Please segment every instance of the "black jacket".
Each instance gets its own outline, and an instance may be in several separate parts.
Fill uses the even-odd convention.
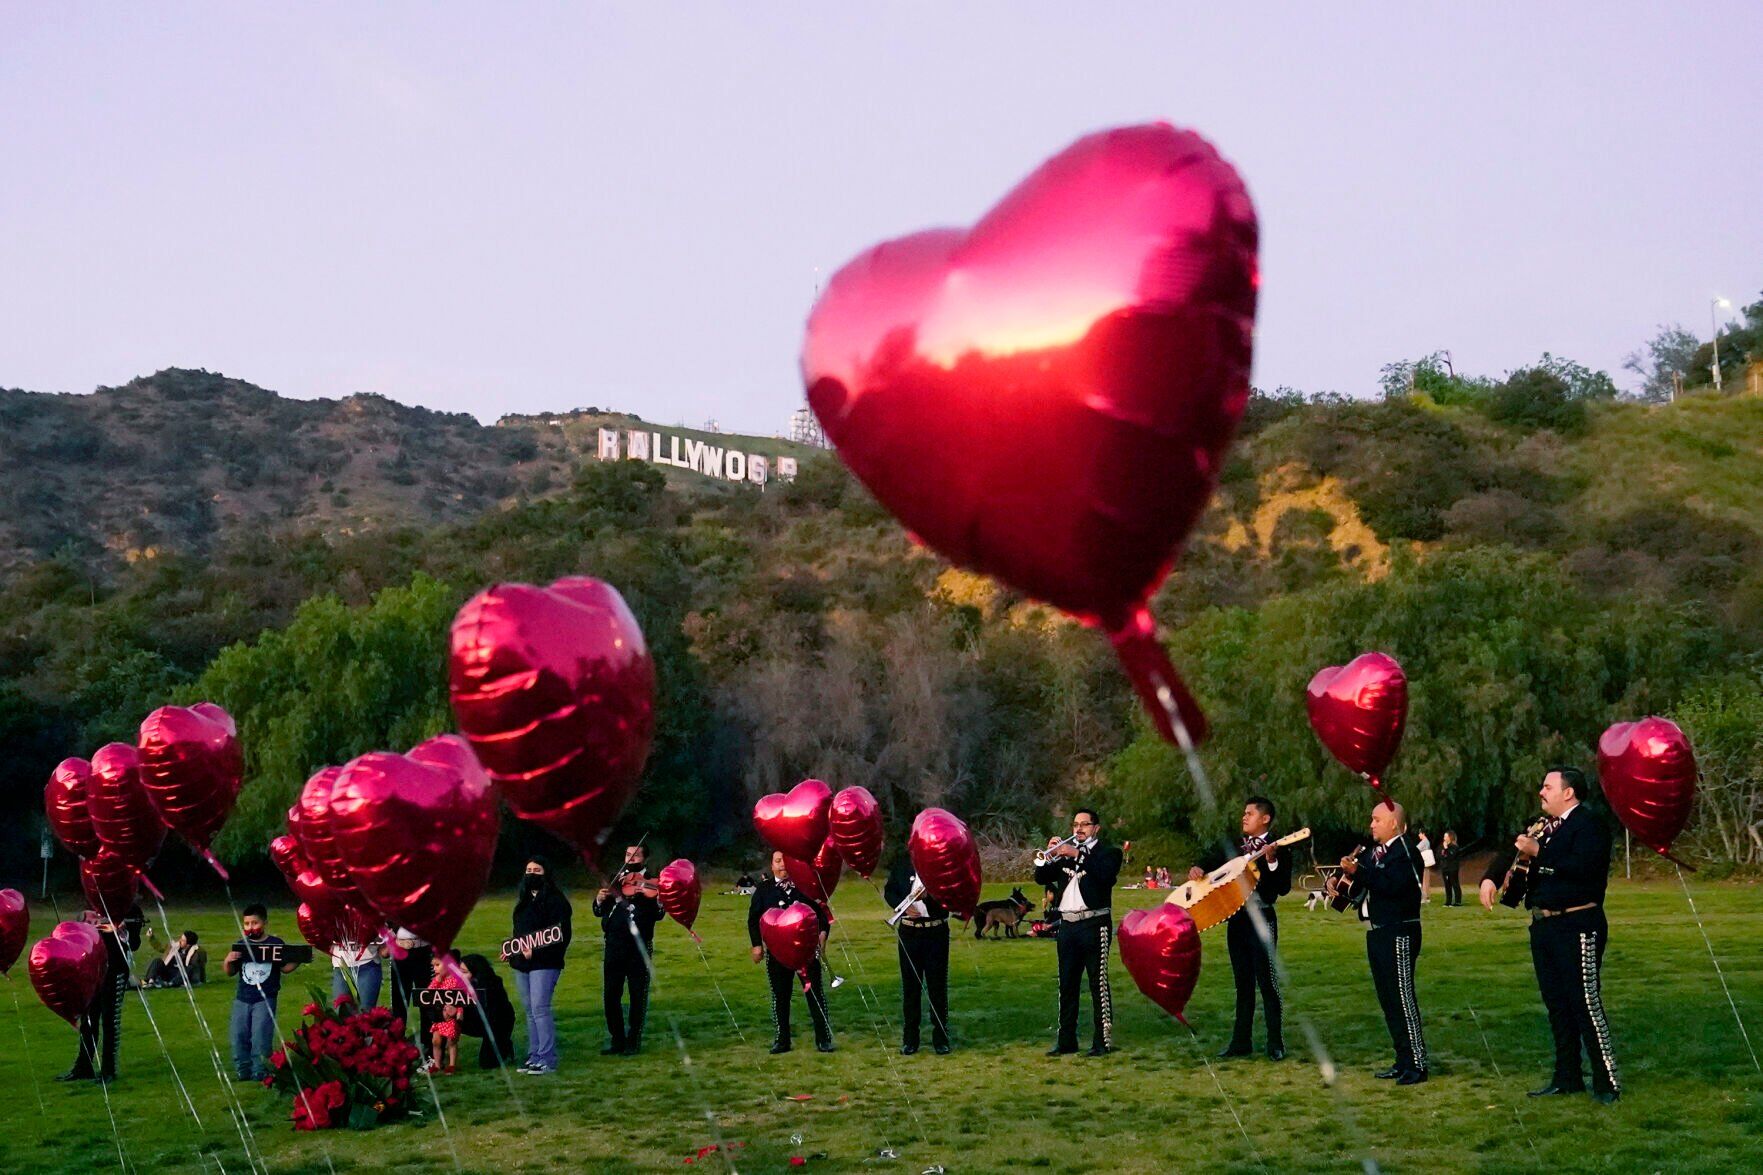
[[[1448,846],[1442,846],[1438,851],[1439,864],[1442,872],[1447,875],[1455,875],[1460,871],[1463,854],[1463,847],[1457,841]]]
[[[1054,889],[1053,908],[1058,909],[1069,880],[1075,874],[1080,874],[1078,885],[1086,909],[1097,910],[1111,907],[1111,894],[1123,861],[1120,847],[1099,842],[1075,858],[1057,857],[1048,859],[1047,863],[1036,868],[1034,877],[1037,884]]]
[[[1271,906],[1280,897],[1290,893],[1292,882],[1292,868],[1290,856],[1284,848],[1276,848],[1269,857],[1254,863],[1258,873],[1256,892],[1264,906]],[[1238,843],[1238,851],[1227,858],[1221,846],[1201,858],[1200,867],[1209,874],[1236,856],[1243,855],[1241,837]],[[1277,862],[1277,868],[1267,869],[1268,861]],[[1278,839],[1270,830],[1268,839]]]
[[[663,912],[657,900],[640,893],[628,897],[615,893],[607,896],[604,900],[596,899],[592,907],[594,915],[600,919],[609,949],[621,949],[630,945],[630,927],[633,920],[647,952],[652,952],[655,925],[663,918]]]
[[[1525,896],[1525,907],[1558,911],[1590,903],[1602,903],[1605,897],[1613,847],[1611,834],[1606,824],[1582,802],[1570,812],[1559,827],[1541,842],[1540,851],[1530,867]],[[1516,858],[1516,848],[1509,847],[1492,861],[1483,878],[1500,884]]]
[[[557,928],[561,935],[554,941],[533,947],[530,958],[521,954],[517,945],[510,953],[507,961],[513,970],[524,972],[561,969],[564,965],[566,952],[572,936],[572,907],[566,896],[553,885],[534,897],[517,903],[513,916],[513,939],[518,940],[524,937]]]
[[[145,918],[139,905],[133,905],[116,925],[115,931],[100,931],[100,938],[106,950],[107,960],[107,975],[114,975],[120,972],[127,973],[129,959],[139,948]]]
[[[1353,901],[1365,900],[1365,916],[1373,928],[1389,926],[1419,919],[1421,900],[1420,876],[1423,866],[1403,835],[1391,841],[1381,860],[1376,860],[1376,847],[1361,855],[1359,866],[1354,874],[1349,895]]]
[[[787,880],[781,883],[769,875],[759,881],[751,898],[748,919],[748,927],[751,946],[764,946],[760,931],[761,918],[766,910],[775,908],[783,909],[798,901],[814,909],[822,934],[830,929],[830,918],[826,909],[822,904],[811,899]]]
[[[910,894],[915,874],[908,860],[903,859],[892,865],[884,889],[885,899],[890,906],[898,907]],[[947,918],[948,909],[927,893],[921,895],[919,900],[925,905],[928,919]]]

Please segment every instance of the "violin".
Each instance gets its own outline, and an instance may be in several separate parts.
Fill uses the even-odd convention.
[[[606,888],[609,893],[616,894],[624,898],[629,898],[640,895],[657,900],[659,893],[658,881],[644,876],[641,872],[633,871],[627,866],[611,879]]]

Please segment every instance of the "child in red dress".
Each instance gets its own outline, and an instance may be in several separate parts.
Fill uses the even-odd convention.
[[[431,1029],[432,1047],[432,1068],[446,1074],[457,1072],[459,1020],[464,1010],[463,1002],[448,1001],[440,1004],[439,1015]],[[468,1001],[471,997],[471,989],[457,977],[458,965],[451,952],[437,952],[432,961],[433,977],[429,985],[430,991],[464,991]]]

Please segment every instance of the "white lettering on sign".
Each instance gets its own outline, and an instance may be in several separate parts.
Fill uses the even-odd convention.
[[[705,475],[718,478],[722,476],[724,449],[706,444],[704,448],[704,452],[701,472]]]
[[[729,450],[725,455],[725,477],[731,481],[740,481],[745,479],[746,473],[746,454],[736,450]]]
[[[648,460],[650,456],[649,439],[651,435],[647,432],[633,430],[628,433],[626,451],[629,460]]]
[[[600,428],[598,432],[598,448],[597,455],[599,460],[617,460],[620,455],[620,440],[618,432],[614,429]]]
[[[786,456],[775,457],[725,448],[692,438],[646,430],[626,430],[622,435],[615,429],[599,428],[596,455],[601,460],[625,459],[651,462],[688,470],[708,477],[765,486],[773,475],[785,480],[793,480],[798,473],[798,459]]]
[[[768,468],[768,462],[766,457],[756,454],[748,456],[747,465],[748,480],[763,486],[767,482]]]
[[[780,456],[777,460],[777,475],[784,480],[793,480],[797,474],[798,467],[796,458],[787,456]]]

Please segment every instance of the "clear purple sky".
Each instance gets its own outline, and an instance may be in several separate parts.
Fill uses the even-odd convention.
[[[81,392],[171,365],[216,369],[298,397],[368,392],[485,417],[597,404],[656,419],[773,432],[801,400],[795,360],[816,277],[869,243],[926,226],[968,222],[1043,158],[1091,128],[1161,117],[1206,132],[1244,172],[1263,217],[1263,286],[1255,382],[1368,395],[1382,363],[1448,347],[1460,369],[1498,374],[1550,350],[1611,371],[1662,322],[1680,321],[1705,337],[1712,294],[1749,302],[1763,286],[1763,172],[1755,138],[1763,97],[1763,4],[1311,4],[1259,16],[1222,4],[886,4],[768,3],[73,5],[0,0],[0,386]]]

